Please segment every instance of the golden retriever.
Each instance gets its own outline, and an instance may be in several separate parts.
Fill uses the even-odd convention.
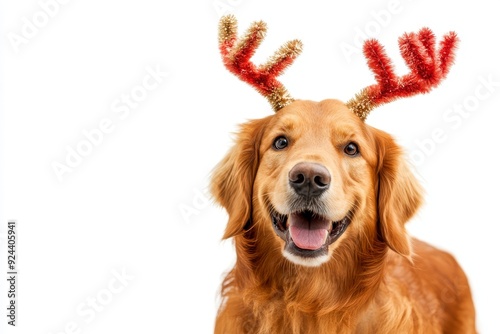
[[[228,211],[229,219],[223,238],[233,238],[237,257],[235,266],[225,277],[222,287],[223,300],[216,319],[215,333],[233,334],[378,333],[475,333],[475,312],[466,276],[452,256],[423,242],[409,237],[404,225],[416,212],[422,201],[422,190],[403,158],[402,151],[391,136],[364,123],[341,102],[336,100],[317,102],[297,100],[271,116],[243,124],[234,146],[216,168],[212,177],[211,190],[216,200]]]

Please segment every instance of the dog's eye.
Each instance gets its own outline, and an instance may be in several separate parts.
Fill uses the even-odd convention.
[[[274,140],[273,147],[278,150],[281,150],[287,147],[288,145],[288,140],[287,138],[283,136],[279,136]]]
[[[350,142],[344,148],[344,153],[348,155],[353,156],[357,155],[359,152],[359,150],[357,144]]]

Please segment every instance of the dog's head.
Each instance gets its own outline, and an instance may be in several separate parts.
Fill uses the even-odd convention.
[[[366,87],[346,103],[334,100],[326,100],[321,102],[295,101],[276,77],[295,60],[301,50],[301,41],[294,40],[284,44],[267,63],[257,66],[250,59],[266,33],[266,25],[262,22],[253,23],[242,38],[237,38],[237,22],[233,15],[222,17],[219,27],[219,48],[226,68],[244,81],[255,87],[271,104],[277,114],[263,119],[249,122],[243,125],[235,146],[217,168],[212,179],[212,194],[229,212],[229,221],[224,237],[237,236],[237,253],[246,252],[249,258],[256,258],[279,247],[285,257],[294,263],[309,266],[317,266],[355,247],[361,250],[360,257],[374,245],[384,244],[399,254],[410,257],[411,247],[404,225],[416,211],[422,201],[420,187],[403,159],[401,150],[390,136],[365,124],[364,120],[373,108],[396,99],[430,91],[445,78],[453,61],[458,38],[454,32],[447,33],[437,48],[435,37],[430,29],[424,28],[417,33],[404,34],[399,40],[401,54],[411,72],[398,78],[381,44],[375,40],[366,41],[362,49],[378,84]]]
[[[321,102],[295,101],[271,116],[243,124],[235,145],[215,170],[212,181],[212,192],[216,199],[228,211],[229,219],[224,238],[232,237],[253,229],[259,232],[251,234],[255,242],[270,242],[281,249],[284,256],[293,263],[308,266],[317,266],[328,261],[342,243],[357,244],[379,240],[401,255],[410,256],[411,246],[404,225],[416,211],[422,201],[420,187],[403,159],[401,150],[389,135],[365,124],[340,101],[326,100]]]

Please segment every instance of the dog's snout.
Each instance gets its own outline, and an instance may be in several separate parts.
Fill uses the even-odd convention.
[[[321,195],[327,188],[328,190],[331,181],[331,177],[326,167],[320,164],[307,162],[302,162],[295,165],[289,172],[289,183],[297,194],[305,196],[313,196],[313,197]]]

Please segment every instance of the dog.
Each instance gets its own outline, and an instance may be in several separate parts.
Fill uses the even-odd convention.
[[[243,124],[235,145],[214,171],[211,188],[215,198],[228,212],[230,218],[223,238],[234,238],[237,257],[236,264],[224,280],[222,291],[224,299],[216,320],[215,333],[316,333],[475,333],[475,313],[467,278],[453,257],[449,254],[408,236],[404,225],[416,212],[422,201],[422,189],[403,158],[402,150],[390,135],[365,124],[340,101],[326,100],[321,102],[296,101],[271,116]]]
[[[223,238],[233,238],[237,261],[222,282],[222,300],[215,323],[215,334],[286,334],[367,333],[373,334],[404,333],[475,333],[475,310],[467,277],[453,256],[408,235],[405,225],[416,213],[422,202],[422,189],[404,158],[403,150],[390,135],[366,124],[364,118],[373,106],[418,92],[426,92],[444,78],[451,63],[456,36],[448,34],[436,53],[434,49],[434,37],[428,28],[416,34],[407,34],[399,41],[402,54],[412,70],[412,74],[396,79],[382,48],[375,40],[365,45],[364,51],[379,84],[367,88],[347,103],[331,99],[318,102],[292,99],[275,77],[298,55],[300,44],[295,41],[286,44],[265,66],[256,67],[248,61],[265,33],[263,22],[255,22],[241,42],[236,39],[236,19],[229,15],[221,20],[219,42],[225,65],[231,71],[254,86],[269,100],[276,111],[274,115],[242,124],[233,147],[214,170],[211,181],[211,191],[216,201],[227,210],[229,218]]]

